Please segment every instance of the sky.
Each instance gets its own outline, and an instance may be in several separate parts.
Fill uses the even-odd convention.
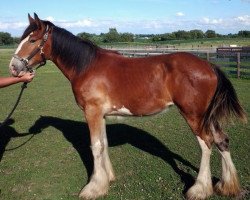
[[[116,28],[119,33],[128,32],[135,34],[154,34],[169,33],[174,31],[183,30],[187,31],[197,29],[205,31],[209,29],[214,30],[218,33],[223,34],[236,33],[241,30],[250,30],[250,0],[98,0],[39,0],[13,0],[9,1],[3,0],[0,5],[0,32],[7,32],[14,36],[21,36],[28,23],[28,12],[33,16],[34,12],[38,14],[39,18],[44,20],[48,20],[58,26],[66,29],[75,34],[82,32],[94,33],[99,34],[108,32],[110,28]]]

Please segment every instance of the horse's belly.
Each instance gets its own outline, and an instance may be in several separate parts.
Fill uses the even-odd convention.
[[[129,109],[129,107],[122,106],[122,107],[113,106],[111,111],[106,114],[106,116],[147,116],[154,115],[159,113],[163,113],[167,111],[170,105],[171,106],[175,104],[173,102],[169,102],[164,106],[151,108],[147,108],[141,107],[143,108],[138,107],[137,109]]]
[[[130,113],[132,112],[127,108],[123,106],[120,108],[115,107],[117,106],[113,106],[112,111],[106,114],[108,115],[112,115],[125,116],[132,116],[133,114],[134,113]]]
[[[167,103],[162,107],[157,107],[153,109],[148,110],[147,112],[143,114],[143,116],[147,116],[159,114],[164,113],[168,111],[170,106],[174,105],[174,104],[173,102],[169,102]]]

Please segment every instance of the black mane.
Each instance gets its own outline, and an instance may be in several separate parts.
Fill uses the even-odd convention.
[[[58,55],[67,68],[73,68],[74,71],[79,72],[83,71],[85,68],[89,66],[89,65],[96,56],[99,47],[94,44],[90,41],[88,40],[84,40],[77,37],[68,31],[62,28],[56,26],[50,22],[48,21],[42,21],[44,24],[49,26],[53,30],[52,33],[52,57],[58,57]],[[38,29],[37,24],[33,23],[31,23],[24,32],[21,38],[21,40],[22,40],[27,37],[30,33]]]
[[[86,68],[96,56],[97,51],[99,47],[98,47],[92,43],[93,42],[87,40],[83,40],[75,36],[71,33],[64,29],[55,26],[53,29],[52,37],[52,56],[60,56],[61,59],[66,66],[70,68],[73,67],[76,72],[80,72]]]

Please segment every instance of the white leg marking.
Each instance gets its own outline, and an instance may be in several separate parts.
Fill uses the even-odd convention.
[[[212,195],[213,191],[212,185],[211,174],[210,165],[210,161],[211,149],[208,148],[206,144],[201,138],[197,136],[198,141],[200,145],[202,152],[202,156],[200,166],[200,168],[197,179],[194,185],[188,190],[187,194],[187,198],[190,199],[204,199],[211,195]]]
[[[215,187],[215,191],[219,194],[229,196],[234,196],[239,195],[241,191],[239,182],[237,172],[231,158],[231,156],[229,151],[220,151],[222,158],[222,174],[221,181],[218,182]]]
[[[115,177],[112,165],[109,157],[108,150],[108,142],[106,132],[106,128],[103,130],[105,130],[103,134],[104,149],[103,156],[105,166],[109,179],[109,181],[114,181],[115,179]]]
[[[231,158],[230,152],[226,150],[222,151],[218,149],[221,155],[222,165],[222,172],[221,179],[215,186],[215,192],[221,195],[230,196],[235,196],[241,193],[239,192],[241,191],[239,182],[237,172]],[[220,143],[221,142],[227,137],[225,133],[221,132],[221,133],[216,132],[214,126],[211,126],[211,128],[214,139],[216,143]]]
[[[107,193],[109,186],[109,181],[107,173],[105,169],[104,163],[103,159],[104,145],[100,140],[97,140],[91,147],[94,159],[94,171],[91,177],[91,179],[89,183],[84,187],[80,193],[79,197],[81,198],[88,199],[96,199],[96,198],[104,195]]]
[[[235,173],[236,171],[236,170],[231,158],[230,152],[224,151],[222,152],[220,152],[222,156],[222,180],[226,182],[230,182],[231,178],[231,175]]]
[[[98,140],[98,141],[94,143],[91,147],[94,159],[94,163],[96,163],[96,168],[97,166],[99,170],[99,167],[103,167],[101,166],[103,149],[104,147],[100,140]]]
[[[211,179],[210,162],[211,149],[209,149],[203,140],[199,137],[197,137],[198,140],[202,150],[202,156],[200,165],[200,169],[197,180],[199,180],[207,185],[208,183],[209,185],[211,181],[208,180]]]

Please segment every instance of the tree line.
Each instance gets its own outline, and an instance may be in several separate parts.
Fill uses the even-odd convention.
[[[181,30],[170,33],[158,34],[142,34],[122,33],[118,33],[118,31],[114,28],[110,28],[108,33],[102,33],[98,35],[96,34],[92,34],[84,32],[77,34],[77,36],[83,39],[88,39],[95,42],[96,43],[103,43],[124,42],[132,42],[140,40],[146,40],[150,42],[155,42],[173,40],[184,40],[193,39],[214,38],[250,38],[250,31],[244,30],[239,31],[237,34],[230,34],[224,35],[216,33],[214,30],[206,30],[208,31],[204,32],[201,30],[193,30],[187,31]]]
[[[152,41],[158,41],[177,40],[182,40],[195,39],[199,39],[208,38],[206,39],[213,38],[250,38],[250,31],[243,30],[238,32],[237,34],[230,34],[224,35],[216,33],[214,30],[208,30],[205,32],[204,32],[201,30],[192,30],[188,31],[180,30],[175,32],[156,35],[155,34],[152,38]]]
[[[88,39],[96,43],[106,43],[123,42],[133,42],[135,38],[135,35],[131,33],[117,33],[119,32],[115,29],[117,28],[109,28],[109,32],[107,33],[102,33],[98,35],[96,34],[92,34],[84,32],[77,34],[77,36],[83,39]]]
[[[109,28],[109,29],[108,33],[94,34],[83,32],[77,34],[77,37],[79,37],[83,39],[88,39],[98,44],[103,43],[126,42],[132,42],[140,40],[144,40],[151,42],[155,42],[173,40],[185,40],[192,39],[215,38],[250,38],[250,31],[246,30],[242,30],[240,31],[236,34],[230,34],[224,35],[216,33],[214,30],[206,30],[208,31],[204,32],[201,30],[196,30],[198,29],[187,31],[181,30],[170,33],[158,34],[141,34],[123,33],[119,33],[116,28]],[[17,43],[19,43],[20,39],[21,38],[16,37],[12,37],[10,33],[4,32],[0,32],[0,45],[9,45]]]
[[[4,32],[0,32],[0,45],[9,45],[17,43],[19,43],[20,39],[21,38],[13,37],[12,37],[10,33]]]

